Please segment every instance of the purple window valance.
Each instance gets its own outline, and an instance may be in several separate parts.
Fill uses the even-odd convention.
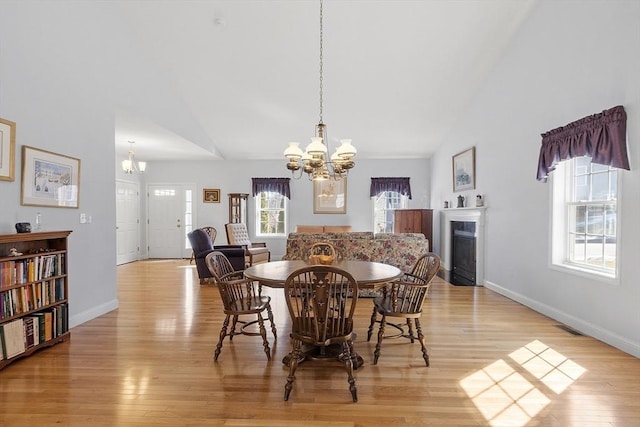
[[[371,178],[370,197],[374,197],[385,191],[394,191],[406,196],[410,199],[412,199],[410,183],[410,177],[378,177],[376,178]]]
[[[252,189],[254,197],[262,192],[276,192],[290,199],[290,178],[252,178]]]
[[[617,106],[607,110],[581,119],[562,127],[557,128],[542,134],[542,143],[540,151],[537,175],[537,179],[546,182],[549,173],[555,169],[557,163],[576,157],[587,156],[591,157],[592,162],[628,170],[630,170],[627,154],[626,137],[626,113],[623,106]]]

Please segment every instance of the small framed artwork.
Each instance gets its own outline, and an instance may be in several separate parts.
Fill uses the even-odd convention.
[[[9,181],[14,181],[15,149],[15,132],[16,126],[15,122],[10,121],[0,118],[0,180]]]
[[[322,180],[313,180],[314,196],[314,214],[346,214],[347,196],[347,184],[346,177],[343,177],[336,180],[332,179]]]
[[[21,204],[26,205],[71,208],[78,208],[79,204],[80,168],[80,160],[75,158],[23,145],[22,154],[22,173]]]
[[[206,203],[220,203],[220,189],[209,189],[205,188],[204,190],[203,188],[203,202]]]
[[[453,188],[454,192],[457,192],[466,190],[475,189],[475,146],[460,153],[453,156],[452,160],[453,182]]]

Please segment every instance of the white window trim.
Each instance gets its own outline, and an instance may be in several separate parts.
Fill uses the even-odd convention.
[[[616,268],[614,274],[568,262],[566,258],[567,249],[566,244],[568,214],[565,209],[567,196],[566,191],[566,180],[570,179],[569,175],[571,171],[566,167],[566,162],[560,162],[553,173],[549,175],[550,200],[549,207],[550,211],[549,238],[549,268],[555,270],[586,278],[592,279],[612,285],[620,285],[620,267],[621,259],[620,255],[621,241],[621,211],[622,205],[620,196],[621,192],[621,174],[617,173],[617,191],[618,197],[616,203]],[[553,209],[559,204],[563,205],[563,209]]]
[[[370,196],[371,206],[371,220],[373,232],[377,234],[376,225],[376,208],[375,210],[376,205],[375,200],[377,196]],[[409,197],[400,193],[401,207],[397,209],[404,209],[408,208],[409,202]],[[393,208],[388,210],[394,210]]]
[[[254,196],[254,215],[255,219],[254,224],[256,232],[256,237],[277,238],[287,237],[288,235],[287,231],[289,226],[289,199],[283,196],[284,200],[284,233],[262,233],[260,225],[260,205],[259,201],[261,192],[258,195]]]

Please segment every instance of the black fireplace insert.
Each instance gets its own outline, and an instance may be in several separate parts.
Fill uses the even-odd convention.
[[[452,245],[452,261],[451,274],[449,282],[455,285],[476,285],[476,223],[467,221],[451,221]]]

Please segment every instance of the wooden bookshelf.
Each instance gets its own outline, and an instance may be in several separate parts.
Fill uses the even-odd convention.
[[[0,369],[19,359],[30,355],[36,351],[70,339],[68,313],[67,239],[71,231],[53,231],[0,235]],[[9,255],[13,247],[20,255]]]

